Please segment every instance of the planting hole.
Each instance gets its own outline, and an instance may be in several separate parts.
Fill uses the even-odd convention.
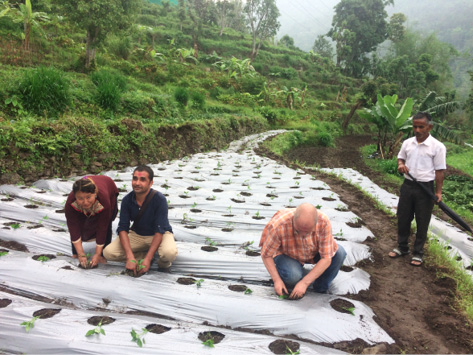
[[[247,256],[251,256],[253,257],[262,255],[259,252],[255,251],[247,250],[246,253]]]
[[[194,278],[190,278],[182,277],[177,279],[177,283],[181,284],[182,285],[194,285],[196,281]]]
[[[342,299],[335,299],[330,302],[330,304],[334,310],[335,310],[342,313],[352,314],[353,313],[349,310],[355,308],[354,305],[350,302],[346,300]]]
[[[161,334],[171,330],[171,328],[158,324],[150,324],[145,327],[149,332],[157,334]]]
[[[323,200],[328,201],[335,201],[335,199],[330,197],[322,197]]]
[[[101,322],[101,326],[113,323],[115,320],[114,318],[106,316],[91,316],[87,321],[87,323],[94,326],[98,326]]]
[[[281,339],[279,339],[274,341],[268,346],[271,351],[275,354],[289,354],[290,352],[295,353],[299,352],[300,344],[298,343],[293,341]]]
[[[229,285],[228,288],[233,291],[238,292],[242,292],[246,291],[247,287],[244,285]]]
[[[5,202],[9,202],[14,200],[15,199],[8,197],[10,198],[2,198],[1,201]]]
[[[29,204],[30,205],[26,205],[23,207],[30,209],[35,209],[39,207],[37,205],[33,205]]]
[[[35,255],[31,258],[38,261],[47,261],[46,258],[50,260],[56,258],[56,256],[51,254],[41,254],[39,255]]]
[[[208,252],[213,252],[218,250],[218,248],[213,246],[203,246],[202,245],[201,250]]]
[[[213,192],[218,193],[222,192],[225,190],[219,189],[213,189]]]
[[[205,342],[209,340],[213,340],[213,343],[216,344],[220,343],[223,339],[224,339],[225,335],[219,332],[215,331],[209,331],[207,332],[203,332],[199,333],[198,338],[200,340],[203,342]]]
[[[50,318],[59,313],[61,310],[60,308],[54,309],[56,308],[44,308],[33,313],[33,317],[40,317],[41,319],[45,319]]]
[[[65,213],[65,209],[61,209],[59,210],[55,210],[55,213],[64,214]]]
[[[12,303],[12,300],[8,299],[4,298],[6,299],[0,299],[0,308],[4,308],[8,306],[8,305]]]
[[[355,269],[353,267],[342,265],[340,269],[342,271],[347,272],[351,272]]]

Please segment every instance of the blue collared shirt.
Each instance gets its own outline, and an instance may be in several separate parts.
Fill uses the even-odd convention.
[[[164,234],[166,231],[173,232],[168,219],[168,205],[165,196],[157,190],[147,207],[138,224],[134,226],[134,231],[138,234],[144,236],[151,236],[157,233]],[[133,190],[124,197],[121,203],[120,215],[117,233],[124,231],[129,232],[131,222],[134,221],[139,212],[140,208],[136,200],[136,195]]]

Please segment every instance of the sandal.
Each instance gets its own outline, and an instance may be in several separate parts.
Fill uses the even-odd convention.
[[[401,252],[399,249],[395,248],[387,255],[392,258],[396,258],[404,256],[410,253],[408,252]]]
[[[414,256],[414,258],[413,256],[410,263],[412,266],[419,267],[422,265],[423,261],[422,257],[418,256]]]

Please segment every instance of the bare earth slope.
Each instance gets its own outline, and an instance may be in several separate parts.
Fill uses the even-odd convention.
[[[440,353],[453,353],[460,354],[473,353],[473,327],[469,326],[464,317],[455,310],[453,297],[456,287],[455,282],[448,277],[436,278],[437,270],[425,265],[420,268],[409,265],[410,257],[391,259],[386,255],[396,244],[396,219],[375,208],[373,202],[355,188],[330,176],[319,174],[317,178],[327,183],[331,188],[349,208],[353,212],[358,215],[376,238],[365,243],[371,247],[374,261],[365,261],[362,265],[358,265],[371,275],[371,288],[353,297],[362,301],[372,308],[377,316],[377,321],[396,342],[394,345],[378,347],[375,351],[379,353],[417,353],[421,354]],[[358,148],[371,142],[369,137],[347,136],[339,139],[336,143],[336,148],[307,147],[294,149],[283,160],[289,166],[293,160],[308,164],[317,164],[321,167],[334,168],[338,167],[353,168],[369,178],[378,185],[393,193],[398,193],[400,186],[387,186],[380,175],[367,167],[362,160]],[[337,344],[343,350],[355,353],[360,353],[364,347],[360,344]],[[261,149],[260,154],[264,154],[276,160],[282,160]]]

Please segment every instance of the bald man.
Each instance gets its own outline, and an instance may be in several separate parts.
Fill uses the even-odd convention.
[[[330,284],[338,273],[346,256],[346,252],[342,246],[337,244],[333,238],[331,224],[327,216],[322,213],[309,203],[300,204],[296,209],[282,209],[276,213],[264,228],[260,242],[262,260],[274,283],[275,292],[280,296],[286,294],[292,299],[298,299],[304,296],[311,283],[315,292],[327,294]],[[310,272],[303,268],[304,264],[315,264]],[[288,289],[293,289],[289,295]]]

